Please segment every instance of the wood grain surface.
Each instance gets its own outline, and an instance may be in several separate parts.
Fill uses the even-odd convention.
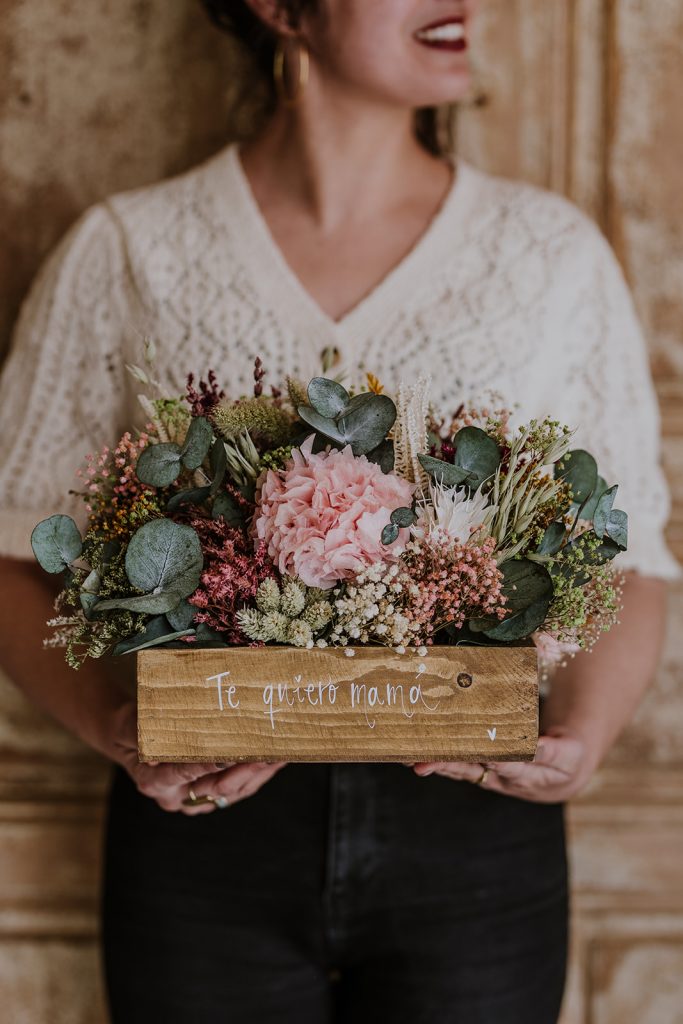
[[[138,732],[140,761],[299,761],[304,762],[440,760],[532,760],[538,736],[538,698],[537,655],[534,647],[455,648],[434,646],[424,658],[416,654],[400,655],[384,648],[300,649],[289,647],[237,648],[222,650],[146,650],[138,653]]]

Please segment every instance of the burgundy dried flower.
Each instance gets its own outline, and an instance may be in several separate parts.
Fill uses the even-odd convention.
[[[253,607],[256,592],[261,582],[268,578],[277,578],[276,573],[268,558],[265,544],[261,544],[254,550],[253,542],[239,529],[228,526],[223,518],[215,520],[197,517],[189,521],[199,537],[204,557],[204,567],[198,587],[188,600],[199,609],[194,620],[207,625],[223,635],[228,643],[244,645],[250,643],[239,628],[236,617],[237,611],[250,603]],[[251,642],[251,646],[261,646]]]
[[[254,367],[254,371],[253,375],[254,379],[254,397],[260,397],[263,392],[263,386],[262,382],[266,372],[264,368],[260,357],[256,357]]]
[[[187,378],[186,388],[187,392],[186,398],[191,407],[192,415],[196,417],[209,417],[211,413],[225,396],[224,390],[219,390],[216,375],[213,370],[208,370],[208,381],[200,380],[197,391],[194,386],[194,376],[191,372]]]

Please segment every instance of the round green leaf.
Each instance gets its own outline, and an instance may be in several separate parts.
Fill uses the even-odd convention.
[[[388,396],[366,393],[355,397],[351,409],[337,420],[337,425],[343,444],[350,444],[354,455],[360,455],[371,451],[383,441],[396,420],[396,408],[393,401]]]
[[[113,650],[113,656],[119,656],[166,643],[184,636],[193,634],[193,630],[187,629],[175,631],[171,629],[165,615],[160,615],[151,619],[143,631],[134,634],[118,643]]]
[[[400,529],[398,525],[394,523],[389,523],[382,529],[381,539],[382,543],[387,546],[395,542],[399,535]]]
[[[546,530],[537,550],[537,554],[551,556],[557,554],[567,536],[567,530],[564,523],[560,522],[553,522]]]
[[[557,463],[554,472],[556,478],[563,479],[571,489],[573,501],[576,505],[581,505],[589,499],[595,490],[598,482],[598,474],[596,461],[591,454],[583,450],[577,449],[566,454],[561,461],[562,468],[558,469]]]
[[[396,525],[401,528],[406,528],[411,526],[416,520],[416,515],[413,509],[409,507],[400,507],[393,510],[390,517],[391,523]]]
[[[35,557],[43,569],[49,573],[57,573],[64,570],[82,554],[82,542],[79,530],[71,517],[59,514],[50,517],[37,524],[31,535],[31,544]]]
[[[463,481],[466,485],[475,491],[481,484],[495,473],[501,461],[501,452],[494,439],[483,430],[473,426],[467,426],[458,431],[453,440],[456,450],[453,465],[464,473]]]
[[[194,470],[200,467],[209,451],[213,437],[213,431],[211,425],[207,419],[202,417],[197,417],[192,419],[182,448],[180,452],[181,461],[187,469]]]
[[[387,474],[393,471],[395,460],[393,440],[386,439],[365,455],[370,462],[379,465],[383,473]]]
[[[165,519],[157,519],[143,525],[131,538],[126,554],[125,565],[127,576],[133,586],[147,594],[162,594],[167,591],[172,591],[178,600],[192,593],[198,585],[203,563],[203,557],[198,536],[191,527]]]
[[[440,483],[445,487],[454,487],[463,485],[468,475],[467,471],[455,466],[452,464],[427,455],[418,455],[419,462],[425,470],[436,482]]]
[[[212,518],[217,519],[222,516],[228,525],[233,526],[241,526],[244,522],[245,512],[228,492],[222,492],[216,496],[213,503],[212,512]]]
[[[581,518],[589,521],[593,520],[597,507],[599,501],[601,497],[607,489],[607,484],[603,477],[599,475],[593,492],[588,500],[583,506],[581,513]]]
[[[622,550],[626,550],[628,541],[628,518],[627,513],[621,510],[612,509],[606,523],[605,531],[608,538],[618,546]]]
[[[170,514],[185,504],[194,504],[201,505],[209,496],[211,492],[211,487],[207,484],[206,486],[180,491],[173,495],[166,504],[166,512]]]
[[[179,446],[172,442],[165,442],[151,445],[144,449],[138,459],[136,466],[136,473],[140,481],[151,486],[163,488],[171,485],[178,477],[182,467]]]
[[[126,597],[116,597],[99,600],[93,607],[96,612],[115,610],[127,610],[135,612],[155,615],[167,613],[177,606],[181,598],[178,592],[171,590],[166,590],[162,592]]]
[[[553,595],[553,587],[552,578],[545,567],[525,559],[507,561],[501,567],[504,578],[502,590],[507,599],[506,607],[508,611],[507,617],[494,627],[486,629],[483,634],[491,639],[508,642],[525,638],[542,625],[545,620]]]
[[[349,402],[349,395],[345,388],[335,380],[323,377],[316,377],[311,380],[308,386],[307,391],[309,401],[314,410],[324,417],[333,419],[343,413]]]
[[[193,621],[197,608],[191,604],[186,599],[182,599],[177,606],[165,614],[171,627],[176,630],[184,630],[189,628]]]
[[[615,485],[602,493],[596,505],[593,517],[593,529],[597,536],[602,539],[606,531],[608,521],[611,513],[618,488],[618,485]],[[582,514],[585,519],[585,509]]]

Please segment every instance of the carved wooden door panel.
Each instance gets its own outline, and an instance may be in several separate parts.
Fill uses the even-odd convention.
[[[683,555],[683,182],[683,2],[679,0],[484,0],[474,49],[479,99],[459,115],[459,146],[464,155],[483,168],[527,180],[567,194],[598,221],[618,253],[630,281],[648,338],[663,417],[665,465],[675,500],[669,536],[679,560]],[[659,676],[630,727],[587,792],[569,808],[575,912],[572,959],[562,1024],[674,1024],[683,1021],[683,674],[683,589],[679,586],[672,592],[669,637]]]

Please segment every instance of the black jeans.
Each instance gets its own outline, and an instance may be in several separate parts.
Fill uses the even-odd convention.
[[[567,946],[567,871],[563,805],[530,803],[436,775],[421,778],[400,764],[290,764],[281,769],[257,794],[222,810],[195,817],[166,812],[138,792],[124,770],[115,767],[109,801],[102,900],[104,960],[113,1024],[321,1024],[332,1021],[371,1024],[556,1024],[564,986]]]

